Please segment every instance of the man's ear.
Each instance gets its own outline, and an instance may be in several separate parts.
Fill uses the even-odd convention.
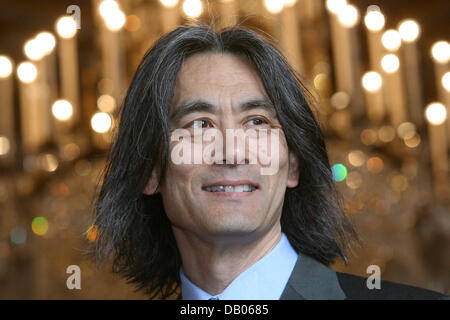
[[[147,195],[151,195],[155,194],[159,192],[158,184],[159,178],[159,171],[157,167],[155,166],[152,171],[151,177],[149,179],[147,183],[142,192]]]
[[[299,160],[297,156],[294,152],[290,151],[289,152],[289,165],[288,174],[287,187],[289,188],[293,188],[297,186],[299,181]]]

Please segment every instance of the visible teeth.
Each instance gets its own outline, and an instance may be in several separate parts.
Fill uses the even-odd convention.
[[[235,186],[220,186],[208,187],[204,188],[206,191],[211,192],[251,192],[257,189],[256,188],[256,187],[248,185],[237,185]]]

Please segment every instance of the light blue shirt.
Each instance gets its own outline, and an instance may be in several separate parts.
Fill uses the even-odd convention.
[[[224,291],[216,296],[212,296],[198,287],[187,278],[181,266],[180,272],[182,295],[183,300],[207,300],[211,298],[222,300],[278,300],[283,292],[285,287],[297,261],[298,255],[283,232],[280,241],[272,250],[233,280]]]

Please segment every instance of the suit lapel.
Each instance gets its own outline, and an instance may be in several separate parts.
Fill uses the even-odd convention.
[[[283,292],[279,300],[302,300],[306,299],[310,300],[338,300],[345,299],[346,297],[340,285],[335,271],[320,263],[314,259],[306,255],[299,253],[299,256],[293,271]]]

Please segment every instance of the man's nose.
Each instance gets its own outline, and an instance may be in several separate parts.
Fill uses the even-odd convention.
[[[245,132],[242,127],[235,124],[230,124],[221,128],[221,133],[223,138],[222,159],[223,157],[222,163],[231,166],[235,166],[241,164],[245,164],[249,163],[247,158],[248,152],[247,153],[248,145],[247,140],[245,136]]]

